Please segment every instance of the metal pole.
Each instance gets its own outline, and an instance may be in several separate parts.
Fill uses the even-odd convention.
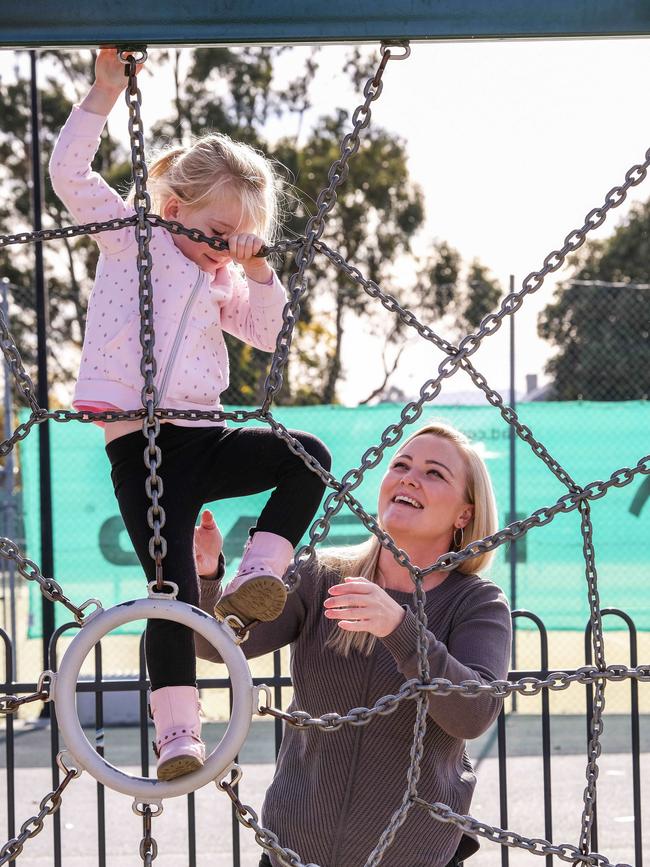
[[[510,511],[509,522],[515,521],[517,517],[516,510],[516,438],[514,428],[510,424],[509,429],[509,487]],[[510,370],[510,406],[516,410],[515,371],[515,316],[509,316]],[[512,610],[517,609],[517,557],[516,542],[511,542],[509,549],[510,573],[510,598]],[[512,670],[517,670],[516,633],[516,620],[513,624]],[[515,276],[510,274],[509,293],[515,293]],[[512,711],[516,711],[516,697],[513,693]]]
[[[51,475],[49,421],[39,425],[40,497],[41,551],[41,568],[44,575],[50,577],[54,575]],[[39,405],[49,410],[47,356],[47,335],[49,300],[45,282],[42,244],[35,244],[35,276],[36,298],[38,383],[37,394]],[[33,222],[35,232],[42,229],[42,177],[40,159],[41,155],[40,146],[39,97],[37,85],[37,52],[30,49],[31,75],[30,91],[31,109],[31,146]],[[49,668],[48,646],[55,629],[54,604],[43,596],[42,601],[43,669]],[[49,706],[45,703],[44,716]]]
[[[15,540],[17,523],[15,519],[14,484],[14,455],[12,449],[7,456],[5,465],[4,486],[5,501],[3,505],[2,535]],[[9,584],[10,624],[10,634],[13,647],[11,677],[16,680],[17,654],[18,648],[16,626],[15,571],[15,563],[9,559],[7,567]],[[5,440],[10,438],[12,431],[12,419],[13,397],[12,378],[7,365],[5,371],[3,434]],[[9,323],[8,300],[9,279],[3,277],[2,281],[2,311],[5,321]]]

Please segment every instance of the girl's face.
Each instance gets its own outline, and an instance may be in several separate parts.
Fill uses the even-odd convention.
[[[175,220],[190,229],[197,229],[206,235],[211,236],[227,241],[235,234],[254,231],[242,213],[242,207],[240,199],[230,191],[224,190],[217,198],[199,207],[191,207],[181,202],[174,195],[168,199],[163,208],[163,218],[170,220]],[[172,235],[172,239],[179,250],[202,270],[212,275],[232,261],[228,250],[217,250],[204,243],[194,241],[184,235]]]
[[[422,434],[406,444],[392,460],[388,470],[381,483],[378,505],[378,515],[381,526],[407,550],[409,543],[430,542],[432,546],[442,546],[445,551],[451,549],[454,530],[467,524],[473,515],[473,506],[466,500],[466,469],[464,459],[455,444],[434,434]]]

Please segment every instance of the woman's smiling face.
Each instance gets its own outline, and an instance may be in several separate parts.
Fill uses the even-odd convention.
[[[408,541],[420,544],[428,539],[434,547],[442,544],[445,550],[451,550],[454,528],[465,526],[472,516],[473,506],[466,501],[466,468],[464,458],[455,444],[442,437],[429,433],[418,436],[406,444],[393,458],[381,484],[378,505],[379,524],[408,552]]]

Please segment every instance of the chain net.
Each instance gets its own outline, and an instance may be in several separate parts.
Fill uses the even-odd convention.
[[[606,663],[590,504],[615,487],[628,486],[638,475],[650,475],[650,454],[641,457],[635,466],[619,468],[606,479],[579,485],[472,365],[470,356],[543,285],[547,276],[561,268],[567,259],[649,173],[650,149],[605,196],[602,204],[588,212],[581,227],[570,230],[559,247],[547,254],[540,268],[525,276],[520,289],[505,296],[498,309],[485,317],[476,331],[465,336],[457,346],[447,341],[321,240],[328,215],[337,202],[337,189],[347,180],[351,162],[371,121],[372,103],[381,95],[387,63],[410,55],[408,43],[382,43],[379,65],[363,87],[363,100],[352,113],[352,130],[345,135],[302,236],[263,247],[259,255],[294,253],[296,266],[288,282],[288,295],[259,410],[216,411],[170,410],[160,406],[156,378],[154,310],[149,244],[154,226],[224,250],[226,242],[151,213],[136,66],[146,58],[146,50],[119,52],[129,81],[124,92],[128,108],[135,214],[129,218],[0,236],[0,247],[47,241],[134,227],[138,246],[142,395],[142,409],[96,413],[42,409],[6,322],[0,311],[0,338],[5,359],[31,415],[0,446],[0,456],[5,456],[37,425],[44,422],[141,420],[146,444],[144,459],[149,473],[145,487],[150,504],[146,518],[152,531],[149,549],[156,566],[156,589],[163,590],[166,547],[160,469],[162,454],[157,442],[161,421],[182,420],[231,421],[241,425],[253,420],[264,422],[330,489],[321,514],[309,528],[308,543],[298,550],[284,578],[291,592],[297,588],[302,570],[313,561],[316,546],[328,536],[333,518],[345,505],[412,576],[418,626],[418,678],[405,682],[398,694],[381,697],[372,708],[355,707],[346,714],[331,713],[315,718],[303,711],[286,712],[265,704],[257,710],[297,728],[331,731],[346,725],[365,725],[375,718],[393,712],[401,701],[416,701],[415,728],[405,793],[364,867],[378,866],[411,808],[424,810],[436,821],[451,823],[466,832],[496,843],[574,864],[624,867],[591,850],[606,684],[610,681],[633,680],[650,683],[650,663],[633,666]],[[398,444],[405,430],[440,393],[442,382],[462,368],[520,438],[568,490],[553,503],[455,552],[448,552],[427,568],[415,567],[353,495],[367,472],[381,463],[386,450]],[[429,676],[423,578],[434,571],[449,570],[464,560],[520,538],[530,530],[548,524],[559,513],[579,511],[595,664],[568,672],[552,672],[547,678],[523,677],[517,681],[465,681],[459,684]],[[541,690],[560,691],[574,684],[592,685],[594,692],[582,811],[577,845],[558,844],[489,825],[471,817],[457,814],[446,804],[426,802],[418,796],[418,783],[427,719],[427,695],[459,693],[470,699],[486,692],[497,697],[537,695]],[[338,479],[322,467],[272,414],[273,401],[281,389],[302,297],[308,288],[307,275],[316,255],[325,257],[393,315],[445,354],[434,377],[422,384],[418,399],[405,404],[398,421],[385,429],[378,444],[366,450],[357,466]],[[237,767],[234,778],[219,785],[232,800],[239,823],[254,832],[257,843],[288,867],[312,867],[260,823],[254,810],[240,801],[236,785],[242,772]],[[0,537],[0,557],[13,561],[23,578],[37,582],[44,597],[64,605],[82,626],[92,599],[75,606],[54,579],[43,575],[37,564],[25,557],[13,541]],[[56,790],[42,799],[40,813],[23,824],[20,834],[0,849],[0,865],[19,856],[25,841],[42,830],[44,817],[58,809],[63,789],[77,772],[65,768],[65,778]],[[149,865],[158,853],[151,831],[151,808],[143,804],[143,835],[139,857]],[[0,697],[0,713],[14,713],[24,702],[49,699],[45,672],[36,694],[22,699],[12,696]]]

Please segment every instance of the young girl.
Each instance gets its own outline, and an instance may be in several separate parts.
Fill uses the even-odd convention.
[[[150,243],[155,319],[156,384],[161,408],[220,410],[220,393],[228,387],[228,363],[223,330],[259,349],[272,353],[286,301],[284,289],[266,260],[254,257],[273,228],[276,210],[276,181],[269,162],[255,150],[218,133],[199,138],[192,146],[167,149],[149,168],[149,188],[154,212],[229,243],[224,252],[155,227]],[[195,523],[204,502],[274,489],[250,535],[238,572],[218,605],[218,616],[236,615],[245,625],[277,618],[287,597],[282,577],[322,498],[324,483],[267,428],[226,429],[224,422],[175,421],[162,424],[157,441],[162,451],[163,506],[166,518],[163,534],[168,546],[163,565],[165,578],[179,584],[179,599],[197,606],[199,599],[193,540]],[[101,251],[89,304],[80,371],[72,406],[81,411],[140,409],[142,383],[136,235],[133,226],[93,235]],[[102,49],[97,56],[95,82],[80,105],[74,107],[57,140],[49,166],[53,187],[77,222],[84,223],[132,216],[134,210],[90,166],[108,115],[125,88],[124,68],[114,49]],[[150,704],[155,726],[158,779],[168,780],[200,767],[205,755],[200,726],[193,633],[188,627],[154,618],[146,624],[146,654],[151,686]],[[148,524],[142,422],[137,420],[105,424],[106,450],[112,466],[111,478],[124,522],[149,581],[155,578],[155,564],[148,551],[152,532]],[[292,432],[310,454],[329,469],[330,457],[325,445],[309,434]]]

